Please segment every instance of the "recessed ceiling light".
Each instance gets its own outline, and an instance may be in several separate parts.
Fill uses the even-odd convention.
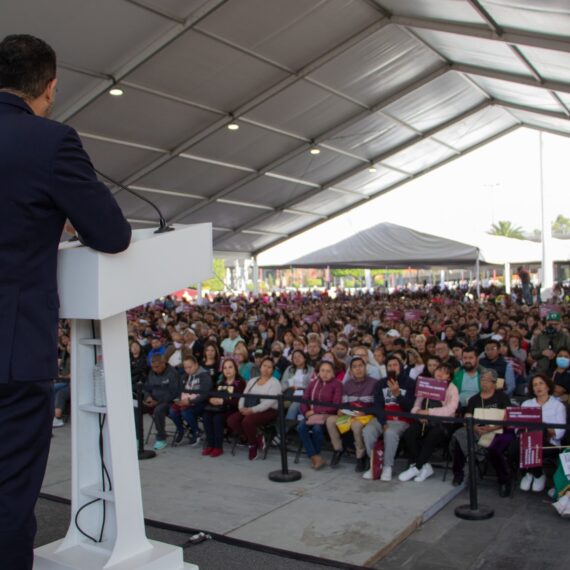
[[[311,155],[316,155],[320,154],[321,151],[320,150],[318,147],[311,147],[309,151]]]
[[[109,90],[109,94],[113,96],[121,96],[125,93],[124,92],[122,89],[115,87]]]
[[[375,166],[371,166],[368,168],[368,172],[373,173],[377,172],[377,170]]]
[[[238,130],[241,127],[236,122],[232,122],[227,125],[227,127],[228,129],[234,131]]]

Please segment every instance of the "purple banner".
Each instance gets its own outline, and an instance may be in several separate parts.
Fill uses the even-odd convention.
[[[400,310],[386,309],[384,313],[384,319],[387,320],[399,320],[402,318],[402,314]]]
[[[420,376],[416,379],[416,388],[415,393],[416,397],[421,397],[438,401],[444,401],[448,385],[448,382]]]
[[[549,304],[545,304],[540,306],[539,311],[539,315],[540,319],[541,319],[545,318],[548,314],[552,312],[555,313],[560,314],[560,306],[558,305]]]
[[[538,407],[507,407],[506,412],[506,421],[511,421],[511,420],[523,422],[527,422],[540,423],[542,420],[542,408]]]
[[[525,432],[520,435],[520,469],[527,469],[542,466],[543,438],[542,432],[538,431],[531,432]]]
[[[417,309],[409,309],[404,311],[404,320],[407,321],[416,321],[421,319],[422,318],[422,314],[421,310]]]

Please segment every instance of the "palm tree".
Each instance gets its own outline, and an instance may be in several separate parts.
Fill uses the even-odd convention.
[[[510,221],[500,221],[496,224],[492,224],[490,231],[487,232],[488,234],[493,235],[513,238],[518,239],[525,239],[524,234],[522,228],[518,226],[514,226]]]
[[[565,217],[561,214],[559,214],[556,219],[552,224],[552,232],[555,234],[562,234],[562,235],[570,233],[570,218]]]

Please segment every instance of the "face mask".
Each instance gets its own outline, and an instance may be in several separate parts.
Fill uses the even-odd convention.
[[[544,331],[546,335],[552,335],[556,333],[556,328],[550,325],[549,325],[547,326],[546,327]]]
[[[182,343],[178,342],[174,342],[174,345],[176,349],[180,349],[182,347]]]
[[[565,369],[569,367],[570,365],[570,358],[564,357],[557,357],[556,360],[556,364],[559,368],[563,368]]]
[[[273,357],[279,357],[281,356],[281,352],[279,351],[272,351],[271,354]]]
[[[148,344],[148,340],[143,338],[144,339],[139,339],[139,344],[144,347],[145,346]]]

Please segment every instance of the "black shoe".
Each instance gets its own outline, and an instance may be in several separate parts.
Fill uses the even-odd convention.
[[[357,458],[357,462],[355,467],[355,471],[360,473],[366,471],[366,457],[361,457],[363,458]]]
[[[197,433],[189,437],[189,445],[191,446],[195,446],[199,445],[200,441],[199,437],[200,435],[201,434]]]
[[[505,498],[510,496],[511,494],[511,484],[510,482],[508,483],[500,483],[499,486],[499,495],[501,498]]]
[[[336,451],[336,449],[333,453],[332,458],[330,464],[331,467],[336,467],[338,464],[343,453],[343,451]]]
[[[458,486],[462,484],[464,480],[464,473],[462,472],[458,473],[455,473],[452,481],[452,485],[454,486]]]
[[[175,434],[174,442],[175,444],[179,444],[182,440],[184,436],[184,432],[182,431],[177,431],[176,436]]]

